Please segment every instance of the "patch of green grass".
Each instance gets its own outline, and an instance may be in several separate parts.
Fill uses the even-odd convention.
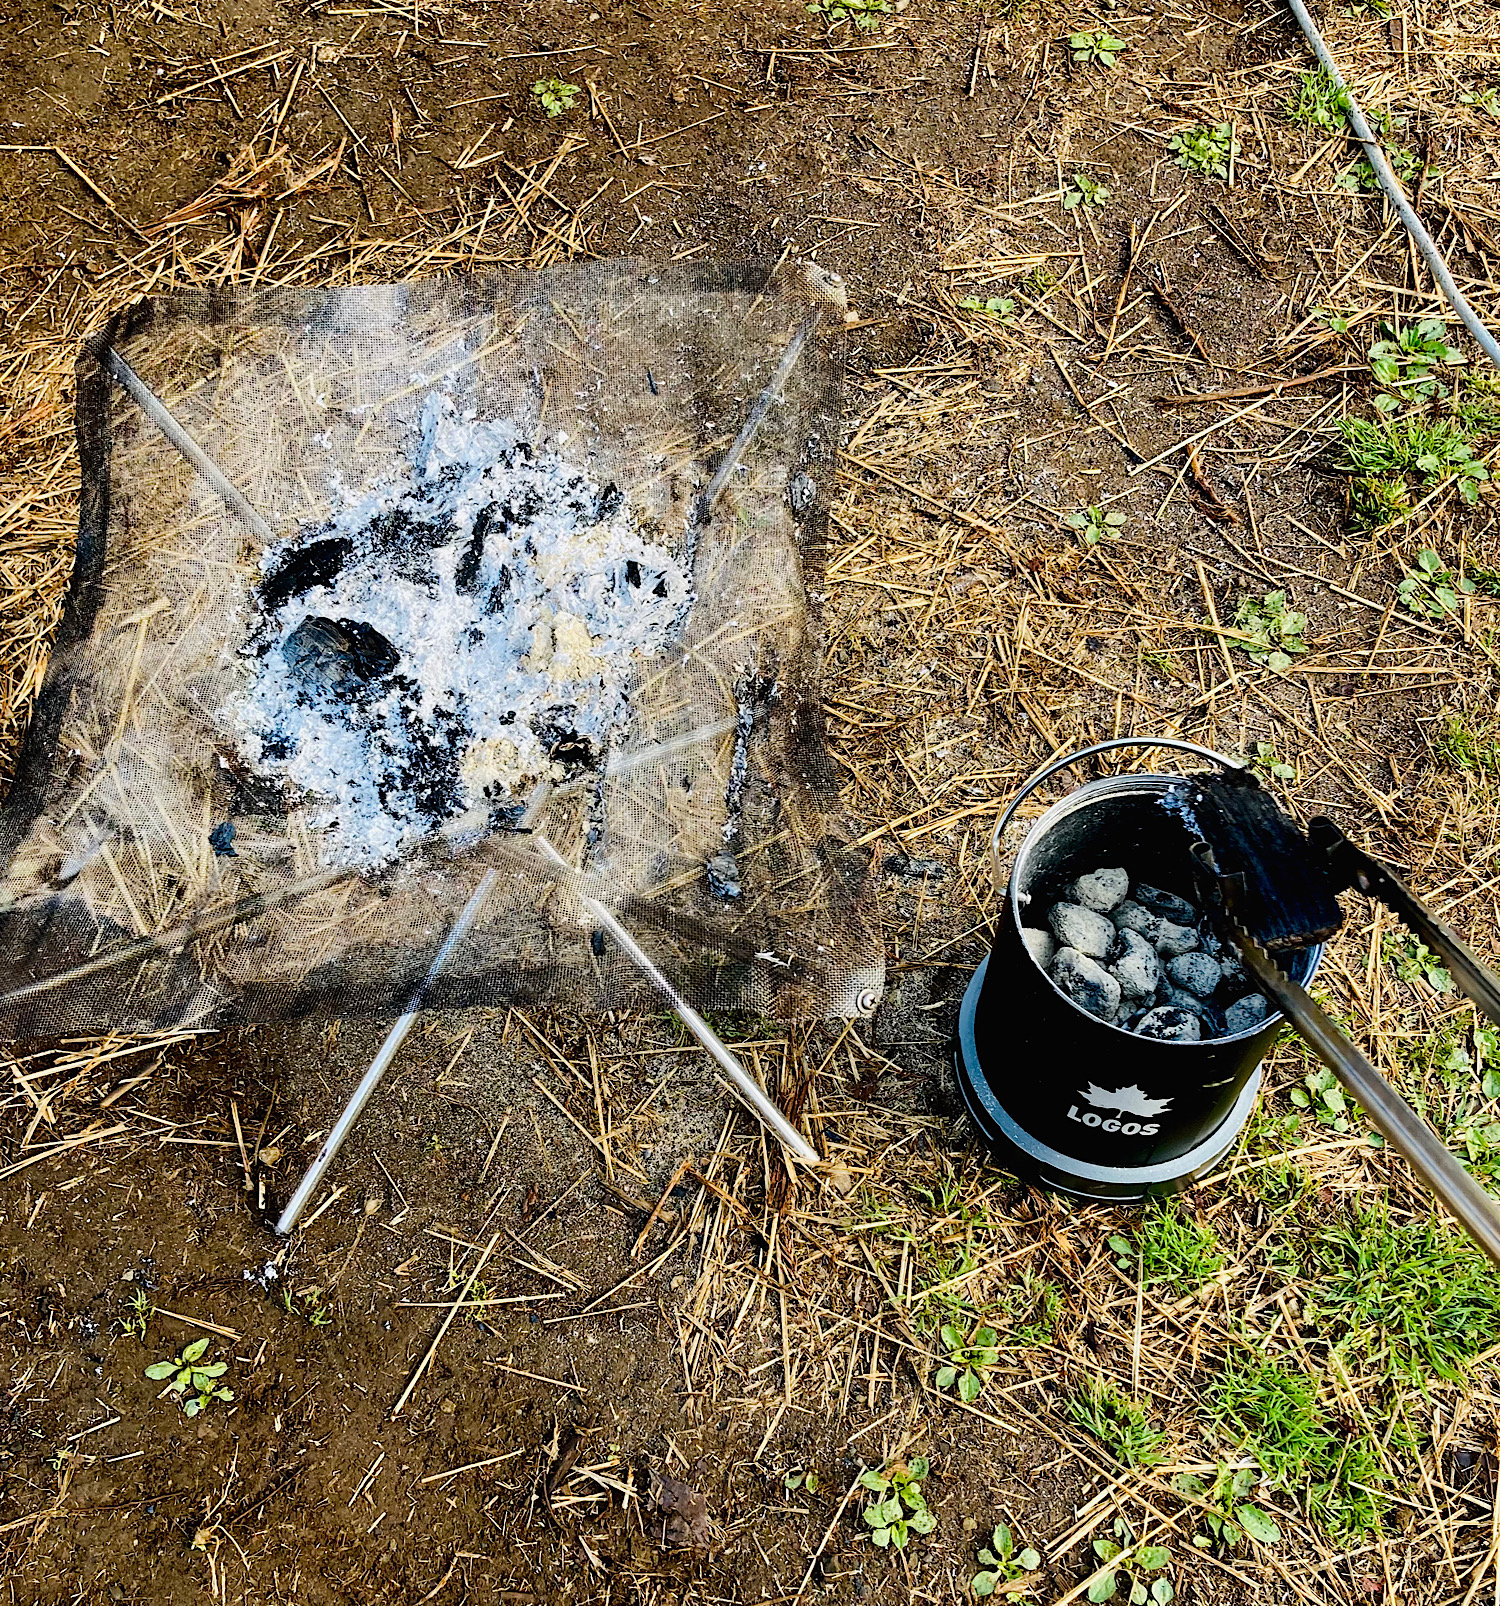
[[[1072,32],[1066,38],[1073,62],[1083,65],[1098,65],[1110,70],[1114,67],[1119,56],[1127,47],[1125,42],[1111,35],[1106,29]]]
[[[1386,1372],[1393,1379],[1420,1387],[1430,1375],[1461,1381],[1475,1356],[1500,1338],[1500,1279],[1462,1235],[1433,1218],[1395,1224],[1384,1211],[1370,1211],[1307,1235],[1296,1257],[1303,1286],[1304,1314],[1334,1347]]]
[[[1096,545],[1108,535],[1116,534],[1127,524],[1127,516],[1116,511],[1106,511],[1098,505],[1091,505],[1085,509],[1074,511],[1067,516],[1064,522],[1078,533],[1085,545]]]
[[[147,1335],[149,1319],[153,1309],[152,1302],[144,1289],[137,1288],[125,1303],[128,1314],[118,1320],[123,1333],[134,1336],[144,1344]]]
[[[1072,210],[1081,207],[1086,210],[1102,207],[1110,198],[1111,188],[1080,171],[1075,171],[1071,183],[1064,188],[1062,203],[1064,210]]]
[[[1455,711],[1447,716],[1440,732],[1432,741],[1437,752],[1451,767],[1462,772],[1500,779],[1500,726],[1492,721],[1480,721],[1465,713]]]
[[[1195,1221],[1175,1199],[1148,1202],[1137,1237],[1141,1277],[1148,1286],[1163,1282],[1180,1295],[1192,1293],[1212,1279],[1223,1266],[1224,1260],[1213,1231]]]
[[[811,0],[807,7],[809,13],[822,18],[833,24],[849,22],[858,30],[872,32],[879,30],[884,19],[894,13],[895,8],[890,0]]]
[[[1163,1447],[1165,1435],[1153,1425],[1138,1402],[1123,1395],[1102,1377],[1085,1384],[1068,1403],[1069,1414],[1124,1466],[1133,1467],[1158,1464],[1166,1458]]]
[[[1278,673],[1291,667],[1292,658],[1308,651],[1305,641],[1306,615],[1287,606],[1286,591],[1273,591],[1260,598],[1247,597],[1238,604],[1233,623],[1240,636],[1232,644],[1258,664],[1263,664]]]
[[[1208,1402],[1219,1428],[1236,1447],[1251,1454],[1269,1483],[1301,1501],[1309,1517],[1338,1539],[1349,1539],[1379,1526],[1385,1502],[1382,1490],[1388,1479],[1368,1435],[1333,1420],[1320,1403],[1314,1383],[1301,1372],[1290,1370],[1271,1357],[1255,1355],[1229,1361]]]
[[[1347,92],[1340,88],[1326,70],[1322,66],[1301,76],[1296,94],[1285,102],[1286,115],[1293,124],[1334,134],[1342,130],[1349,104]]]
[[[1376,527],[1374,520],[1381,507],[1406,498],[1407,482],[1415,480],[1425,492],[1455,481],[1462,497],[1470,506],[1478,501],[1478,485],[1489,478],[1488,471],[1477,455],[1473,439],[1457,417],[1409,413],[1372,420],[1350,416],[1337,420],[1341,441],[1333,456],[1334,467],[1361,482],[1355,493],[1356,514],[1367,527]]]
[[[1063,1299],[1061,1291],[1055,1284],[1028,1269],[1018,1282],[1009,1286],[989,1307],[989,1319],[1003,1329],[1006,1342],[1009,1346],[1026,1347],[1038,1346],[1054,1342],[1057,1322],[1062,1311]]]
[[[1227,123],[1194,127],[1173,136],[1169,142],[1169,149],[1173,152],[1180,167],[1202,176],[1228,180],[1233,160],[1238,156],[1238,144],[1232,125]]]
[[[571,109],[579,94],[578,87],[556,77],[550,77],[534,82],[531,92],[533,98],[549,119],[555,119],[563,115]]]

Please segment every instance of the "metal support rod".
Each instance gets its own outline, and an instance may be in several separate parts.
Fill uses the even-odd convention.
[[[1257,985],[1272,999],[1320,1059],[1324,1061],[1394,1149],[1408,1161],[1424,1184],[1448,1209],[1495,1266],[1500,1269],[1500,1208],[1444,1145],[1435,1132],[1404,1101],[1301,986],[1283,973],[1264,950],[1238,929],[1234,938]]]
[[[492,868],[487,871],[453,925],[443,945],[411,999],[404,1014],[392,1028],[276,1223],[275,1232],[284,1236],[292,1231],[369,1099],[375,1091],[425,1004],[426,996],[481,911],[500,873]]]
[[[111,346],[104,354],[104,363],[111,375],[141,408],[184,459],[208,482],[230,510],[261,540],[270,541],[275,533],[266,520],[251,504],[175,416],[121,356]]]
[[[821,1164],[821,1156],[788,1120],[703,1017],[691,1007],[616,916],[600,901],[580,892],[580,903],[586,911],[610,936],[643,973],[719,1066],[731,1087],[754,1116],[775,1136],[789,1155],[808,1166]],[[561,870],[572,876],[574,871],[545,838],[534,834],[533,843]]]

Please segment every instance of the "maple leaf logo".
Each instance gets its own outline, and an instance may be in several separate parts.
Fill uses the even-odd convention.
[[[1171,1098],[1157,1100],[1147,1097],[1142,1089],[1134,1085],[1112,1091],[1101,1088],[1091,1082],[1078,1096],[1097,1108],[1114,1110],[1148,1119],[1154,1118],[1168,1110],[1173,1102]]]

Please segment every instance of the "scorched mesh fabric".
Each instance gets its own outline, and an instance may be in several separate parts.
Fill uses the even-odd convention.
[[[133,308],[90,345],[79,366],[78,422],[84,481],[78,562],[66,614],[0,829],[0,1032],[13,1036],[399,1011],[486,871],[494,889],[428,998],[432,1008],[548,1000],[609,1009],[644,995],[639,971],[589,919],[583,898],[603,902],[698,1006],[809,1018],[868,1010],[882,982],[882,948],[866,855],[840,820],[817,694],[816,600],[838,434],[839,372],[809,298],[753,271],[611,263],[395,286],[187,296]],[[754,418],[760,422],[705,517],[703,492]]]

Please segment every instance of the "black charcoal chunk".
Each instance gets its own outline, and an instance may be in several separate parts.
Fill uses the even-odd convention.
[[[1225,1024],[1228,1035],[1237,1035],[1259,1025],[1266,1017],[1269,1012],[1267,1000],[1259,994],[1250,994],[1231,1004],[1225,1012]]]
[[[1198,911],[1194,906],[1179,896],[1145,884],[1138,883],[1133,892],[1134,901],[1150,912],[1178,925],[1192,925],[1198,920]]]
[[[1222,976],[1222,969],[1216,960],[1202,951],[1191,951],[1170,959],[1166,967],[1167,974],[1178,986],[1202,999],[1210,998],[1218,986]]]
[[[324,692],[337,697],[355,696],[371,682],[390,676],[400,662],[400,654],[381,633],[363,621],[333,620],[312,614],[301,621],[284,642],[282,650],[294,680],[309,694]]]
[[[915,858],[902,852],[890,854],[884,861],[884,870],[905,879],[918,880],[940,880],[946,878],[949,868],[941,861],[929,858]]]

